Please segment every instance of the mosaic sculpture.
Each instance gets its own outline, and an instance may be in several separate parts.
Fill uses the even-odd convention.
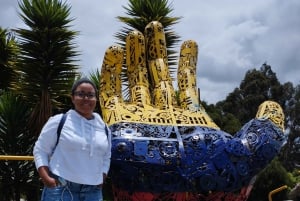
[[[217,126],[205,111],[200,102],[196,82],[196,70],[198,50],[197,43],[191,40],[185,41],[181,46],[177,76],[179,100],[178,104],[169,71],[167,57],[166,41],[163,26],[155,21],[147,24],[144,35],[138,31],[131,31],[126,38],[126,50],[116,45],[108,48],[105,55],[101,71],[100,92],[100,101],[103,117],[112,131],[112,151],[111,176],[115,201],[175,201],[209,200],[213,201],[224,200],[246,200],[248,196],[255,177],[278,153],[285,142],[284,129],[284,115],[280,106],[276,102],[268,101],[261,104],[255,118],[251,120],[234,136],[223,131]],[[122,96],[122,84],[121,73],[124,60],[126,61],[128,83],[130,90],[130,100],[124,100]]]

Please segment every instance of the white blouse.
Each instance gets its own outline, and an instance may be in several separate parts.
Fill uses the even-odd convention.
[[[33,152],[35,164],[37,169],[41,166],[48,166],[51,172],[69,181],[82,184],[94,185],[103,184],[103,173],[107,174],[110,166],[111,150],[111,132],[106,133],[105,124],[99,114],[93,113],[94,119],[88,120],[83,117],[74,110],[69,110],[65,123],[62,129],[58,144],[55,149],[55,147],[57,136],[57,128],[63,114],[59,114],[49,118],[49,119],[44,126],[39,137],[34,146]]]

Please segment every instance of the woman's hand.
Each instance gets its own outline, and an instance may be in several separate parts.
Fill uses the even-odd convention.
[[[49,175],[49,168],[46,166],[42,166],[38,168],[38,172],[40,176],[40,179],[46,187],[50,188],[55,187],[58,185],[58,181],[54,178]]]

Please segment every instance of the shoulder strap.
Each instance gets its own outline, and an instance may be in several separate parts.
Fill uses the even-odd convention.
[[[67,113],[65,113],[63,114],[57,129],[57,139],[55,147],[56,147],[59,141],[60,135],[61,135],[61,131],[65,122],[67,115]]]

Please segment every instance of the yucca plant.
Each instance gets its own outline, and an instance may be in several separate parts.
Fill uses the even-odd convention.
[[[74,20],[69,17],[70,13],[70,6],[58,0],[23,0],[19,3],[20,11],[19,15],[28,28],[21,28],[16,30],[17,36],[19,37],[20,49],[21,54],[17,68],[18,75],[15,79],[13,86],[14,90],[21,94],[33,108],[30,118],[30,128],[32,133],[37,135],[46,121],[52,114],[54,110],[58,110],[64,105],[60,101],[64,97],[69,95],[71,87],[76,75],[77,66],[74,64],[79,53],[74,49],[76,48],[73,40],[78,32],[70,30],[70,23]]]
[[[127,16],[119,16],[116,18],[125,23],[129,27],[123,27],[120,32],[115,35],[121,42],[123,45],[125,40],[127,33],[133,30],[137,30],[143,33],[146,25],[152,21],[159,21],[163,25],[166,35],[167,46],[169,51],[173,48],[175,44],[179,42],[179,37],[171,28],[174,24],[178,23],[181,17],[173,17],[169,15],[173,12],[172,5],[166,0],[129,0],[128,7],[124,6],[123,7],[126,11]],[[171,55],[175,52],[171,50],[170,55]]]
[[[2,29],[0,26],[0,93],[4,91],[8,90],[9,87],[13,77],[14,72],[13,69],[14,66],[16,61],[17,49],[18,51],[17,45],[15,39],[14,32],[6,29]]]
[[[0,155],[31,155],[34,142],[34,136],[30,135],[27,126],[27,120],[30,115],[30,108],[20,95],[16,95],[10,92],[6,92],[0,96]],[[34,163],[31,161],[0,161],[0,183],[2,184],[0,187],[0,201],[15,200],[20,200],[20,195],[38,189],[32,186],[34,177],[32,177],[35,171]]]
[[[166,0],[129,0],[128,6],[123,6],[126,12],[127,16],[118,16],[117,19],[122,22],[126,24],[120,31],[115,34],[115,37],[120,41],[117,43],[124,47],[127,34],[133,30],[137,30],[143,33],[145,28],[147,24],[153,21],[159,21],[163,25],[165,33],[167,46],[168,61],[171,77],[175,78],[174,74],[177,68],[177,56],[178,58],[177,52],[173,49],[176,44],[180,41],[179,36],[172,30],[172,26],[179,22],[182,17],[172,17],[171,14],[173,10],[172,5]],[[128,80],[126,74],[126,70],[124,67],[122,75],[122,79],[125,86],[127,85]],[[124,94],[125,98],[129,96],[128,87],[124,87]]]

